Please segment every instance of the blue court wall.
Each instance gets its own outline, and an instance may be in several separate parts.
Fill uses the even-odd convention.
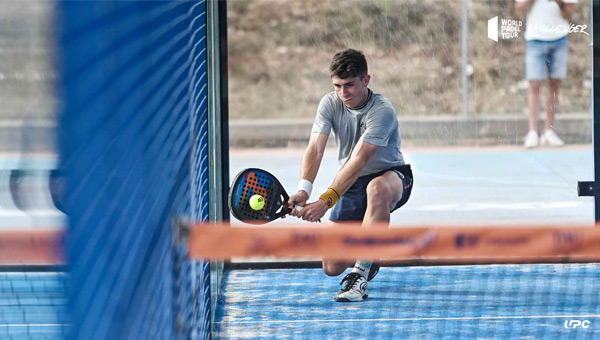
[[[66,176],[66,208],[69,219],[66,246],[70,279],[69,302],[72,339],[142,339],[209,338],[208,263],[188,263],[178,268],[173,263],[178,254],[173,248],[172,225],[175,215],[204,221],[208,218],[206,24],[206,1],[58,1],[56,10],[58,87],[61,110],[59,118],[59,148],[61,164]]]

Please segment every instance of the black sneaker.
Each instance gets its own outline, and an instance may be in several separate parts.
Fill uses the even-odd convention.
[[[357,273],[350,273],[344,277],[340,284],[341,286],[345,281],[346,283],[340,290],[337,294],[334,300],[337,302],[356,302],[364,300],[368,297],[367,290],[367,280],[361,275]]]
[[[367,280],[370,281],[376,276],[380,268],[380,264],[375,262],[373,262],[370,269]]]

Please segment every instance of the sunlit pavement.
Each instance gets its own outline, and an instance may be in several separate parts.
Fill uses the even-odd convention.
[[[556,149],[542,148],[528,151],[520,147],[434,148],[405,148],[403,152],[406,160],[412,165],[415,178],[414,188],[409,203],[391,215],[392,225],[403,226],[454,225],[465,226],[500,225],[541,225],[593,224],[593,197],[577,197],[577,181],[593,181],[593,150],[591,145],[574,145]],[[41,157],[27,163],[27,168],[35,170],[37,180],[30,176],[15,186],[15,171],[21,170],[23,163],[11,156],[2,156],[0,183],[2,227],[57,226],[65,222],[64,216],[51,204],[47,174],[55,166],[56,160],[50,157]],[[271,172],[280,179],[288,192],[292,193],[296,190],[304,148],[288,148],[283,149],[231,149],[230,154],[230,180],[241,170],[248,167],[259,167]],[[326,152],[312,195],[312,201],[331,184],[338,170],[336,149],[330,147]],[[286,218],[281,222],[295,224],[304,222],[295,218]],[[25,203],[37,205],[37,209],[23,207]]]
[[[593,149],[591,145],[575,145],[556,149],[546,148],[526,150],[521,147],[431,148],[407,148],[403,150],[406,161],[412,165],[415,177],[414,188],[409,202],[391,216],[393,226],[457,225],[462,226],[505,225],[550,225],[593,224],[593,197],[577,197],[577,181],[593,181]],[[239,149],[230,151],[230,179],[243,168],[256,167],[264,169],[277,176],[290,194],[296,190],[300,172],[303,149]],[[327,149],[311,198],[313,200],[331,184],[338,170],[336,149]],[[286,218],[283,223],[306,223],[296,218]]]

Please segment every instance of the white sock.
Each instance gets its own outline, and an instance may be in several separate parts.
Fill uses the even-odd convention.
[[[372,262],[370,261],[357,260],[352,270],[353,273],[358,273],[365,278],[367,278],[372,264]]]

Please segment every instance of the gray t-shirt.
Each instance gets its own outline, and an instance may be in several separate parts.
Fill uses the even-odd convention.
[[[340,170],[350,158],[354,148],[359,140],[381,147],[369,160],[361,172],[360,176],[372,174],[397,166],[405,164],[400,148],[401,141],[396,114],[391,102],[384,96],[369,90],[370,94],[369,98],[363,106],[353,109],[348,109],[334,91],[323,97],[318,107],[316,119],[312,128],[312,133],[320,133],[328,135],[333,130],[338,150],[338,158]]]

